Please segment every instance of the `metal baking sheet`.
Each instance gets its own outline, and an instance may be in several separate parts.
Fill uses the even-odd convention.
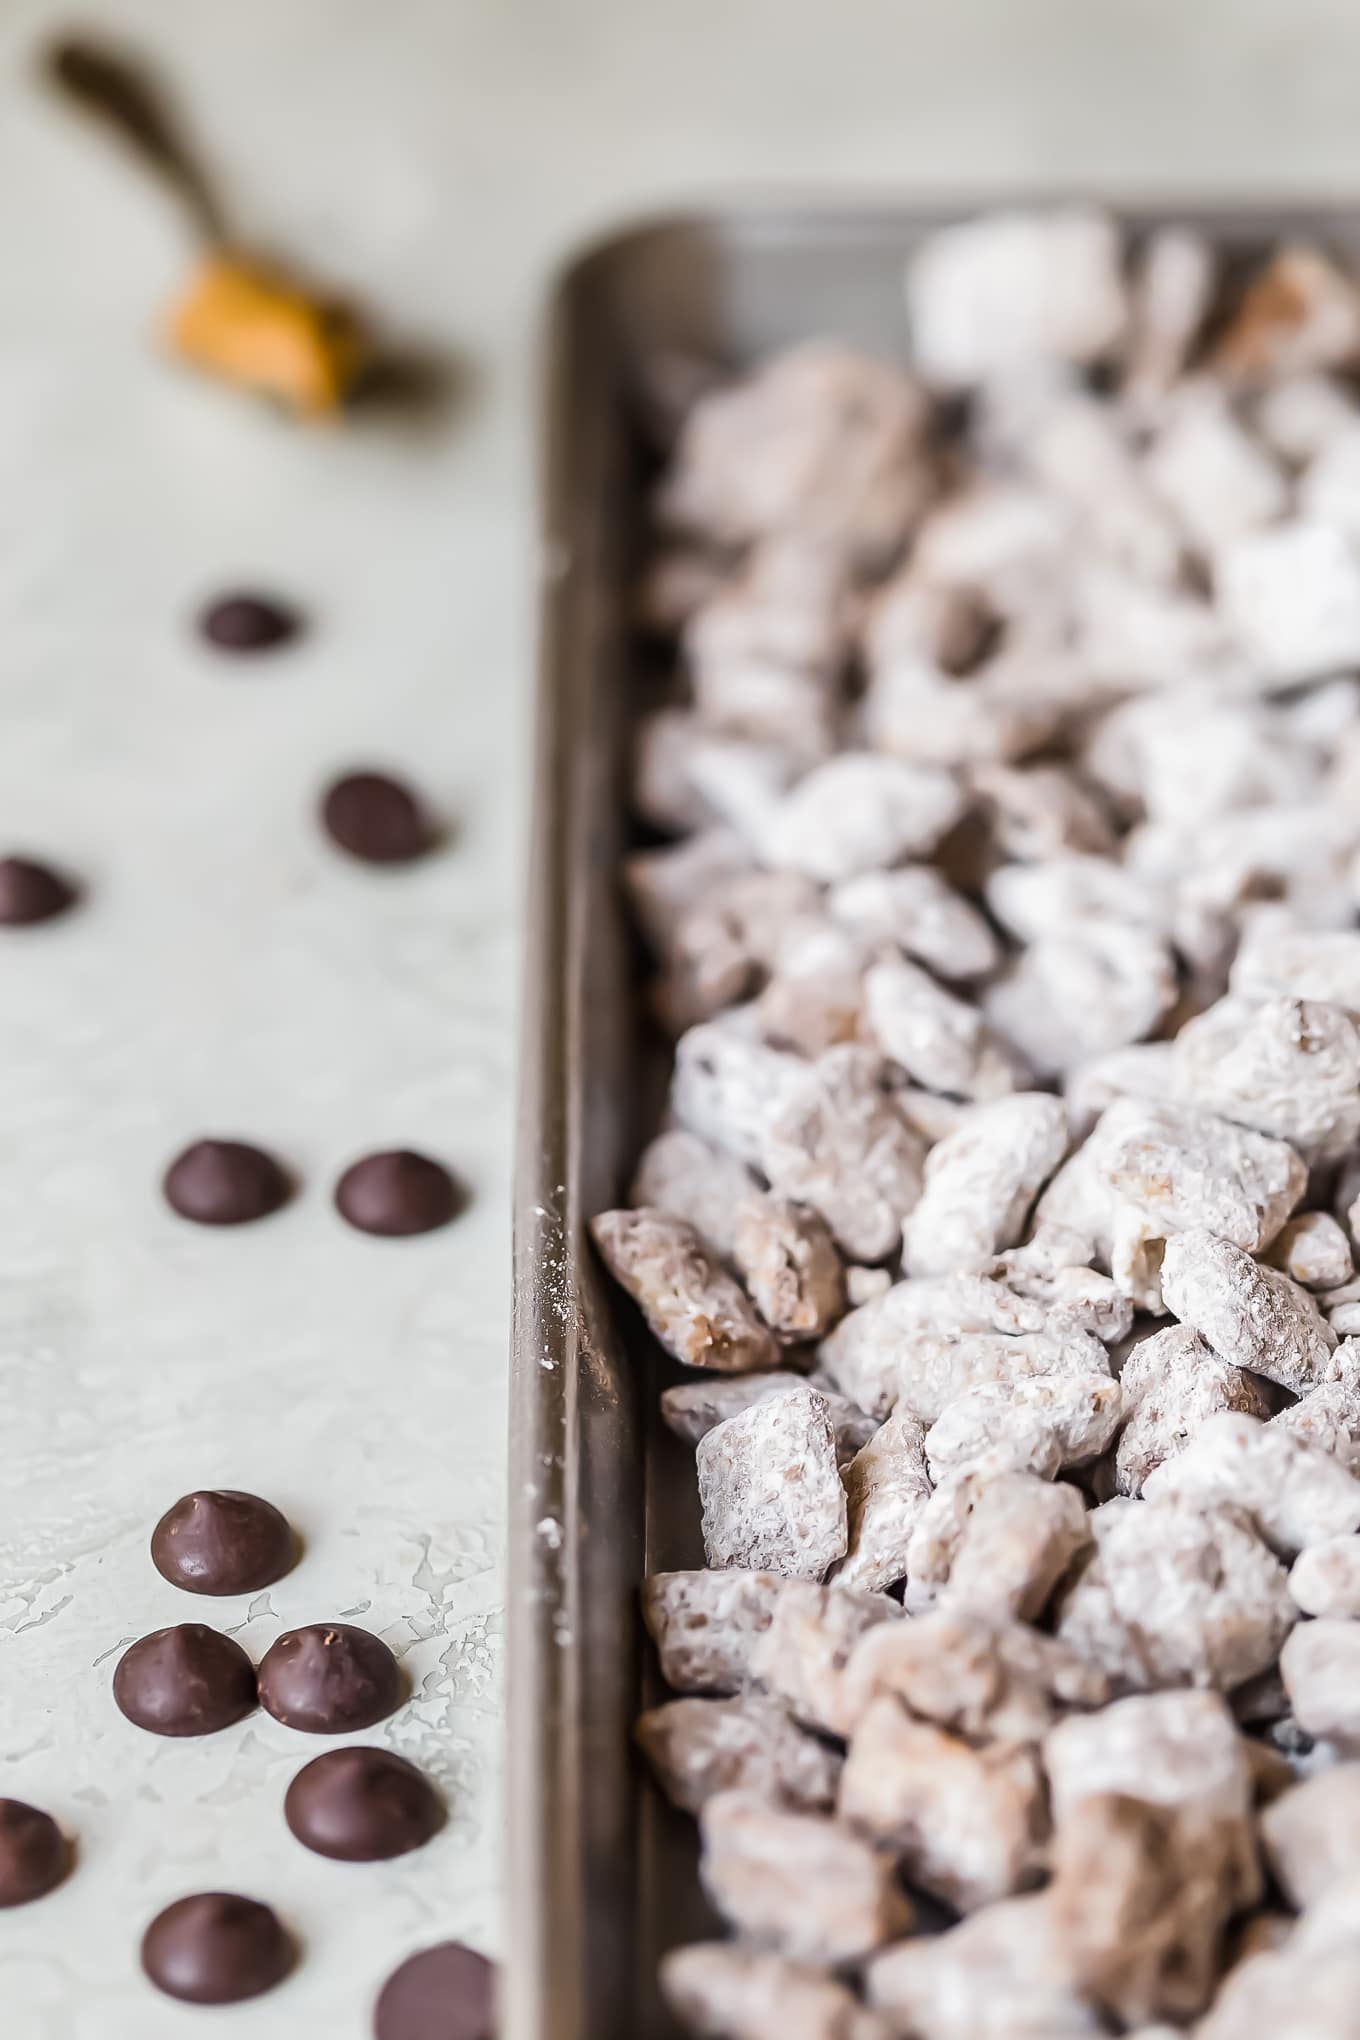
[[[617,1200],[647,1128],[647,1056],[638,1017],[636,957],[616,877],[628,836],[622,777],[632,693],[624,601],[639,534],[647,464],[633,401],[643,364],[664,352],[700,353],[738,367],[768,349],[824,333],[905,356],[902,264],[926,232],[989,201],[852,213],[751,209],[642,225],[602,241],[570,265],[554,293],[544,356],[541,662],[518,1164],[511,1442],[510,1917],[506,2040],[659,2040],[675,2031],[655,1993],[656,1964],[664,1949],[710,1929],[694,1873],[693,1825],[666,1809],[642,1778],[629,1736],[633,1716],[657,1694],[637,1624],[637,1588],[645,1571],[699,1562],[691,1455],[661,1427],[656,1405],[670,1368],[616,1306],[585,1237],[589,1215]],[[1225,248],[1247,255],[1280,238],[1303,233],[1360,248],[1360,222],[1322,207],[1164,208],[1116,207],[1135,230],[1175,219],[1204,225]]]

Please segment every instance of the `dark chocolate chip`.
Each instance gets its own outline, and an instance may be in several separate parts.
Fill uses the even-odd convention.
[[[127,1719],[149,1732],[172,1737],[205,1735],[225,1728],[251,1712],[257,1703],[256,1673],[246,1652],[230,1638],[202,1624],[190,1623],[165,1628],[143,1637],[124,1653],[113,1676],[113,1697]]]
[[[72,905],[76,897],[75,887],[50,867],[21,857],[13,856],[0,859],[0,926],[22,926],[35,925],[54,918]]]
[[[383,1987],[374,2011],[374,2040],[495,2040],[496,1971],[485,1958],[461,1943],[450,1941],[415,1954],[398,1968]]]
[[[50,1814],[18,1800],[0,1797],[0,1908],[19,1906],[43,1896],[62,1881],[71,1860],[66,1839]]]
[[[337,845],[355,858],[374,863],[405,863],[421,857],[431,846],[432,832],[418,799],[406,785],[388,776],[366,770],[345,776],[333,783],[324,795],[321,811],[324,828]]]
[[[284,1801],[285,1821],[296,1839],[321,1856],[344,1861],[378,1861],[401,1855],[426,1843],[443,1823],[443,1806],[432,1785],[416,1767],[391,1752],[377,1748],[351,1747],[326,1752],[306,1765],[289,1784]]]
[[[258,1667],[259,1698],[266,1710],[284,1724],[310,1733],[337,1734],[365,1729],[392,1713],[402,1698],[401,1674],[395,1656],[377,1636],[363,1629],[338,1623],[311,1625],[283,1633],[269,1648]]]
[[[153,1562],[165,1580],[187,1591],[207,1595],[235,1595],[258,1591],[283,1577],[293,1566],[296,1555],[293,1534],[286,1518],[266,1500],[238,1490],[204,1490],[185,1495],[164,1514],[153,1531],[150,1546]]]
[[[207,1138],[194,1142],[171,1163],[162,1182],[165,1196],[175,1213],[196,1223],[213,1226],[234,1225],[254,1221],[276,1212],[288,1199],[290,1182],[281,1165],[269,1154],[244,1142]]]
[[[445,1225],[456,1215],[461,1203],[460,1189],[448,1171],[435,1161],[409,1150],[372,1153],[350,1165],[339,1178],[334,1199],[340,1214],[354,1227],[374,1235],[397,1237],[424,1233]]]
[[[238,592],[213,601],[199,613],[200,634],[217,648],[234,653],[252,653],[274,649],[292,640],[301,629],[301,619],[297,612],[272,599]]]
[[[270,1906],[235,1894],[214,1892],[191,1895],[176,1901],[159,1913],[146,1929],[141,1946],[142,1969],[157,1988],[173,1998],[196,2004],[229,2004],[253,1998],[277,1985],[293,1967],[296,1951],[288,1934]]]

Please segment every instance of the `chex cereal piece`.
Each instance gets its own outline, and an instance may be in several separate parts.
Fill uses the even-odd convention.
[[[1218,259],[1207,238],[1190,228],[1175,225],[1153,229],[1140,252],[1131,286],[1131,335],[1125,351],[1125,398],[1149,403],[1173,385],[1187,363],[1210,308],[1217,279]]]
[[[755,844],[763,861],[777,869],[796,871],[827,883],[848,879],[862,872],[885,869],[930,852],[962,816],[966,795],[950,772],[866,752],[844,752],[809,771],[788,793],[773,802],[757,820]]]
[[[666,639],[676,636],[693,613],[716,596],[728,577],[720,558],[700,548],[682,543],[664,547],[644,568],[633,591],[632,616],[638,628],[648,635]]]
[[[1233,993],[1245,999],[1285,998],[1341,1007],[1352,1016],[1360,1013],[1360,934],[1350,929],[1313,929],[1266,923],[1248,933],[1233,963],[1230,983]],[[1350,1039],[1342,1034],[1341,1060],[1348,1052]],[[1336,1077],[1338,1092],[1344,1088],[1344,1078]]]
[[[637,852],[624,861],[624,884],[634,915],[653,952],[665,955],[686,915],[705,897],[711,887],[752,869],[752,854],[738,833],[725,827],[712,827],[658,849]]]
[[[1353,540],[1360,535],[1360,439],[1354,406],[1347,417],[1337,419],[1333,437],[1312,457],[1305,473],[1299,478],[1298,507],[1305,516],[1342,531]]]
[[[1099,213],[1074,207],[1044,214],[1000,213],[939,230],[909,261],[907,299],[916,359],[928,379],[949,386],[967,386],[1019,364],[1053,358],[1078,363],[1094,362],[1111,353],[1127,328],[1128,304],[1120,266],[1119,235],[1111,222]]]
[[[1120,1098],[1164,1099],[1172,1089],[1172,1042],[1136,1042],[1075,1065],[1064,1074],[1063,1093],[1075,1137],[1084,1141],[1107,1107]]]
[[[674,1035],[715,1016],[755,991],[793,933],[816,916],[815,888],[792,873],[740,873],[720,880],[676,921],[664,953],[664,969],[651,988],[651,1003],[663,1025]],[[754,1015],[759,1022],[764,1014],[763,995]]]
[[[1008,1382],[982,1383],[948,1403],[925,1437],[930,1478],[937,1486],[1001,1446],[1016,1471],[1029,1470],[1045,1478],[1089,1463],[1106,1450],[1119,1426],[1123,1406],[1121,1383],[1093,1374],[1035,1375]]]
[[[1107,1377],[1110,1371],[1109,1356],[1101,1342],[1089,1333],[1064,1328],[1012,1335],[985,1332],[920,1333],[903,1343],[897,1362],[897,1392],[901,1402],[927,1424],[933,1424],[958,1397],[989,1382],[1010,1385],[1036,1376]]]
[[[1037,1226],[1028,1242],[997,1257],[984,1272],[1007,1285],[1017,1293],[1044,1304],[1048,1328],[1070,1327],[1090,1332],[1108,1346],[1126,1339],[1133,1323],[1133,1301],[1119,1289],[1111,1277],[1088,1265],[1092,1245],[1072,1228],[1047,1221]]]
[[[1225,1978],[1215,2003],[1196,2029],[1197,2040],[1256,2040],[1269,2033],[1309,2036],[1309,2040],[1345,2040],[1354,2024],[1354,2007],[1360,1991],[1360,1953],[1356,1946],[1353,1910],[1356,1879],[1338,1888],[1351,1899],[1351,1913],[1338,1932],[1322,1918],[1325,1901],[1311,1908],[1297,1929],[1280,1944],[1241,1961]]]
[[[1060,1579],[1092,1540],[1084,1500],[1077,1489],[1063,1482],[1051,1483],[1029,1472],[993,1472],[974,1468],[939,1487],[919,1517],[907,1554],[907,1608],[915,1614],[937,1603],[1000,1621],[1012,1617],[1037,1622]]]
[[[1360,1619],[1360,1535],[1343,1534],[1316,1542],[1302,1551],[1291,1569],[1289,1583],[1291,1595],[1302,1611],[1311,1616],[1350,1620]]]
[[[821,1338],[846,1309],[842,1265],[826,1224],[817,1213],[788,1199],[758,1194],[749,1197],[738,1213],[733,1253],[735,1265],[756,1308],[773,1331],[782,1339],[805,1340]]]
[[[1084,1060],[1136,1043],[1153,1032],[1174,1003],[1177,985],[1174,957],[1162,934],[1132,923],[1088,920],[1047,932],[1036,939],[986,991],[982,1007],[993,1028],[1042,1077],[1056,1076]]]
[[[1360,1475],[1360,1392],[1352,1381],[1345,1380],[1327,1380],[1312,1388],[1295,1403],[1270,1419],[1272,1423],[1333,1456],[1351,1472]]]
[[[1222,388],[1205,378],[1184,384],[1164,410],[1158,431],[1145,461],[1145,472],[1156,490],[1172,508],[1193,545],[1210,556],[1239,537],[1271,524],[1288,509],[1290,493],[1285,475],[1271,455],[1237,418]]]
[[[929,510],[916,536],[910,569],[929,584],[962,589],[985,588],[989,601],[1007,618],[1033,612],[1036,586],[1049,582],[1070,555],[1076,520],[1070,508],[1050,491],[1024,480],[975,475],[968,478],[961,489]]]
[[[1227,998],[1185,1024],[1171,1051],[1174,1090],[1206,1110],[1290,1142],[1306,1157],[1339,1154],[1351,1146],[1360,1132],[1360,1030],[1341,1007],[1309,998],[1271,996],[1259,1001],[1245,996]],[[1276,949],[1263,946],[1259,953],[1263,970]]]
[[[1080,782],[1070,769],[1058,765],[986,762],[973,765],[967,780],[982,808],[994,845],[1003,855],[1020,861],[1047,860],[1066,854],[1112,856],[1116,844],[1106,812],[1091,790]]]
[[[965,981],[984,976],[999,962],[1000,948],[992,929],[978,910],[929,865],[911,865],[894,870],[863,873],[832,888],[827,901],[830,912],[839,921],[870,942],[893,944],[937,976],[948,981]]]
[[[1308,1292],[1275,1269],[1263,1268],[1239,1247],[1208,1232],[1180,1232],[1168,1240],[1162,1266],[1162,1291],[1169,1309],[1208,1341],[1219,1356],[1300,1395],[1331,1373],[1331,1352],[1338,1341]]]
[[[1262,390],[1253,407],[1253,420],[1264,441],[1282,459],[1294,466],[1309,466],[1356,423],[1356,408],[1353,397],[1341,382],[1323,373],[1310,372],[1288,377]]]
[[[892,1860],[838,1820],[777,1809],[749,1791],[734,1791],[709,1799],[700,1817],[702,1842],[701,1877],[710,1901],[729,1923],[754,1942],[775,1946],[792,1959],[835,1966],[859,1960],[909,1928],[912,1918],[911,1904],[895,1882]]]
[[[906,1257],[909,1273],[920,1276],[979,1269],[1000,1252],[1017,1244],[1036,1196],[1063,1159],[1069,1136],[1062,1101],[1039,1092],[1022,1092],[973,1110],[956,1133],[944,1138],[928,1155],[923,1193],[907,1222]]]
[[[1226,1412],[1207,1417],[1181,1452],[1149,1475],[1143,1488],[1149,1499],[1171,1496],[1204,1503],[1229,1502],[1248,1513],[1272,1548],[1290,1558],[1309,1546],[1360,1529],[1360,1482],[1329,1454],[1279,1428],[1241,1412]]]
[[[630,801],[633,812],[652,827],[667,832],[705,831],[717,819],[695,784],[692,769],[696,752],[713,738],[688,707],[665,706],[640,718],[632,737]],[[709,846],[703,833],[673,851],[640,853],[625,868],[633,903],[645,930],[655,937],[666,934],[665,923],[656,909],[673,914],[678,885],[685,878],[684,855],[695,845],[704,847],[693,854],[707,858]],[[737,855],[731,868],[750,867],[750,850],[737,839]],[[665,887],[660,902],[653,902],[651,880],[658,871]]]
[[[1084,1240],[1088,1258],[1107,1267],[1111,1266],[1118,1206],[1097,1166],[1097,1153],[1089,1138],[1064,1161],[1040,1195],[1033,1212],[1034,1228],[1056,1224],[1076,1233]]]
[[[649,1575],[642,1589],[643,1618],[658,1651],[663,1678],[670,1687],[682,1693],[733,1693],[753,1684],[752,1656],[760,1637],[769,1629],[785,1582],[771,1573],[732,1569],[724,1571],[690,1570]]]
[[[1123,1099],[1109,1106],[1093,1132],[1098,1168],[1113,1195],[1143,1215],[1147,1236],[1161,1238],[1194,1227],[1253,1252],[1269,1245],[1305,1191],[1308,1171],[1290,1146],[1282,1142],[1191,1107]]]
[[[681,641],[701,711],[714,720],[704,692],[705,677],[734,670],[802,672],[832,682],[849,649],[850,611],[846,563],[837,548],[816,537],[785,531],[757,543],[740,568],[691,610]],[[785,738],[788,726],[776,722],[771,734]]]
[[[917,965],[901,958],[874,963],[864,977],[864,1008],[866,1023],[883,1052],[922,1087],[972,1099],[996,1098],[1016,1089],[1017,1063],[992,1036],[976,1007],[948,992]]]
[[[855,1309],[886,1294],[893,1285],[893,1277],[887,1268],[850,1263],[845,1269],[846,1296],[849,1307]]]
[[[779,1704],[756,1694],[727,1698],[688,1698],[667,1702],[640,1715],[634,1732],[663,1790],[676,1805],[695,1815],[716,1793],[739,1788],[796,1810],[821,1810],[833,1806],[842,1759],[830,1746],[797,1727]]]
[[[654,1336],[676,1358],[689,1365],[742,1373],[775,1365],[776,1345],[741,1288],[713,1259],[697,1232],[683,1221],[653,1207],[600,1213],[591,1223],[592,1236],[611,1273],[641,1309]]]
[[[914,1720],[891,1695],[872,1700],[856,1726],[841,1779],[840,1815],[898,1857],[909,1882],[967,1913],[1037,1882],[1048,1827],[1042,1777],[1036,1753],[1030,1744],[996,1742],[977,1749],[931,1723]]]
[[[1000,865],[987,874],[984,891],[988,907],[1004,928],[1022,943],[1031,943],[1069,924],[1103,919],[1159,931],[1167,922],[1166,889],[1143,873],[1099,856],[1067,854],[1046,860]],[[1115,755],[1122,764],[1128,757],[1128,738],[1121,732]],[[1117,790],[1088,765],[1090,775],[1105,784],[1108,799],[1114,802]],[[1142,801],[1142,779],[1126,792],[1129,801]],[[1107,716],[1097,728],[1102,729],[1111,720]]]
[[[775,1045],[814,1058],[830,1048],[855,1040],[861,1029],[866,945],[854,932],[820,918],[791,931],[779,951],[775,970],[760,995],[756,1006],[765,1037]]]
[[[1259,1898],[1261,1883],[1252,1825],[1254,1782],[1250,1748],[1223,1699],[1214,1692],[1181,1690],[1123,1698],[1095,1713],[1069,1716],[1050,1731],[1043,1750],[1054,1820],[1060,1826],[1083,1799],[1094,1795],[1123,1794],[1161,1805],[1197,1810],[1206,1823],[1217,1824],[1234,1845],[1223,1857],[1227,1901],[1236,1909]]]
[[[1215,584],[1222,611],[1249,657],[1278,684],[1306,681],[1360,663],[1360,553],[1337,528],[1314,519],[1297,518],[1248,535],[1225,547],[1218,559]]]
[[[671,1109],[680,1126],[752,1165],[760,1167],[767,1131],[802,1083],[806,1067],[800,1058],[772,1048],[757,1037],[743,1010],[691,1028],[677,1041],[671,1091]]]
[[[895,2032],[928,2036],[928,2040],[1093,2040],[1107,2030],[1105,2022],[1078,1990],[1067,1954],[1059,1939],[1048,1894],[1041,1892],[1004,1900],[971,1914],[943,1934],[913,1938],[874,1957],[867,1968],[866,1985],[870,2001],[892,2020]]]
[[[899,660],[924,663],[939,674],[957,678],[973,675],[994,656],[1003,631],[1002,620],[978,587],[946,584],[918,573],[909,559],[873,591],[862,615],[859,634],[863,655],[870,665]]]
[[[1196,1683],[1228,1691],[1271,1665],[1296,1616],[1284,1570],[1243,1513],[1224,1504],[1202,1508],[1179,1499],[1137,1502],[1120,1499],[1092,1511],[1087,1519],[1096,1544],[1094,1554],[1059,1602],[1055,1634],[1131,1690]]]
[[[820,1579],[847,1548],[846,1498],[837,1465],[834,1432],[826,1399],[816,1390],[805,1386],[757,1404],[716,1426],[699,1441],[696,1454],[706,1556],[712,1566],[752,1566],[792,1577]]]
[[[845,1470],[849,1523],[849,1551],[835,1572],[836,1583],[875,1591],[888,1587],[905,1577],[911,1535],[931,1494],[931,1482],[926,1467],[924,1426],[906,1409],[899,1409],[882,1425]]]
[[[807,1581],[786,1583],[750,1661],[751,1675],[762,1688],[775,1696],[807,1727],[840,1736],[847,1732],[842,1680],[853,1652],[865,1634],[885,1624],[897,1628],[903,1613],[900,1603],[880,1593],[839,1586],[819,1587]]]
[[[688,1443],[696,1445],[711,1429],[755,1403],[806,1385],[803,1375],[777,1369],[772,1373],[743,1376],[711,1376],[664,1390],[661,1399],[661,1414],[669,1429]],[[879,1428],[878,1419],[865,1413],[838,1392],[820,1383],[814,1383],[827,1402],[835,1434],[837,1457],[844,1466]]]
[[[1204,1820],[1198,1812],[1126,1795],[1110,1794],[1085,1798],[1057,1823],[1052,1852],[1053,1878],[1049,1893],[1057,1931],[1081,1987],[1100,2005],[1128,2024],[1163,2016],[1183,2020],[1206,2008],[1222,1968],[1224,1934],[1232,1904],[1224,1868],[1236,1840],[1228,1824]]]
[[[802,2040],[887,2040],[887,2027],[857,2003],[850,1990],[820,1969],[746,1946],[714,1941],[675,1949],[664,1957],[660,1971],[661,1987],[669,2007],[687,2030],[705,2040]]]
[[[1346,1620],[1321,1618],[1299,1624],[1287,1639],[1280,1654],[1280,1670],[1299,1726],[1310,1736],[1353,1746],[1360,1741],[1360,1623]]]
[[[925,1148],[888,1093],[882,1059],[863,1046],[831,1048],[810,1066],[802,1065],[763,1128],[758,1159],[775,1190],[820,1212],[844,1252],[868,1263],[885,1258],[899,1247],[903,1222],[920,1195]]]
[[[1299,243],[1279,250],[1254,277],[1215,351],[1215,364],[1228,376],[1239,381],[1269,383],[1288,377],[1351,366],[1360,354],[1360,300],[1353,279],[1318,248]]]
[[[1289,1903],[1300,1912],[1325,1896],[1333,1886],[1360,1875],[1360,1763],[1342,1763],[1293,1786],[1264,1809],[1260,1823],[1263,1848],[1272,1873]]]
[[[879,1626],[858,1641],[843,1674],[839,1717],[850,1735],[870,1703],[881,1694],[894,1694],[912,1716],[933,1722],[970,1742],[1039,1740],[1066,1709],[1103,1707],[1111,1693],[1106,1675],[1043,1632],[1020,1622],[996,1622],[958,1608],[937,1608],[900,1623]]]
[[[1360,1332],[1360,1279],[1353,1278],[1339,1288],[1319,1293],[1319,1302],[1333,1331],[1341,1338],[1350,1338]]]
[[[742,381],[702,397],[688,413],[659,505],[664,522],[724,546],[739,545],[788,528],[834,540],[855,560],[890,558],[933,492],[934,480],[924,443],[929,419],[923,395],[913,379],[898,369],[837,343],[815,341],[779,353]]]
[[[729,1261],[735,1246],[738,1211],[758,1185],[752,1172],[740,1160],[681,1128],[659,1133],[642,1153],[629,1193],[630,1204],[657,1208],[691,1225],[714,1254]]]
[[[1205,1421],[1223,1411],[1238,1411],[1263,1420],[1272,1416],[1272,1406],[1262,1383],[1254,1376],[1216,1355],[1199,1333],[1185,1325],[1173,1325],[1144,1338],[1129,1353],[1119,1379],[1126,1419],[1116,1451],[1116,1487],[1122,1495],[1141,1496],[1146,1481],[1163,1463],[1181,1452]]]
[[[1298,1284],[1315,1292],[1331,1291],[1350,1282],[1356,1272],[1349,1238],[1338,1222],[1327,1212],[1309,1210],[1289,1220],[1269,1250],[1268,1260]]]
[[[860,1407],[886,1415],[898,1392],[898,1369],[906,1343],[922,1333],[984,1332],[1041,1333],[1048,1321],[1045,1307],[1021,1296],[1005,1284],[981,1274],[957,1274],[899,1282],[850,1313],[822,1344],[818,1354],[824,1370]]]
[[[1051,738],[1062,722],[1062,710],[1055,701],[1011,696],[1004,691],[1004,669],[991,664],[975,677],[960,681],[921,659],[891,655],[875,664],[862,708],[864,734],[874,750],[916,763],[958,768],[1014,761],[1028,756]]]
[[[1237,1246],[1204,1230],[1186,1230],[1168,1239],[1161,1272],[1161,1287],[1168,1306],[1183,1323],[1194,1327],[1221,1358],[1261,1375],[1300,1395],[1329,1373],[1329,1356],[1338,1341],[1310,1295],[1276,1270],[1260,1266]]]
[[[700,738],[691,738],[686,767],[687,780],[713,821],[736,829],[753,854],[760,819],[813,763],[822,761],[829,747],[829,735],[822,721],[804,715],[800,735],[784,743],[714,730],[699,720]]]

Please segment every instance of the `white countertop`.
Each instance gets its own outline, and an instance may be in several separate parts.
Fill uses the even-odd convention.
[[[532,325],[550,265],[585,229],[657,205],[737,187],[887,191],[1027,183],[1330,194],[1360,188],[1360,17],[1337,0],[956,1],[933,9],[904,0],[382,0],[86,0],[75,15],[136,33],[176,79],[249,228],[363,290],[404,334],[461,349],[473,371],[447,429],[303,433],[168,368],[147,339],[187,255],[176,215],[101,143],[40,102],[28,79],[33,43],[62,10],[0,3],[0,840],[70,864],[91,886],[82,911],[0,947],[0,1792],[48,1806],[80,1836],[79,1869],[57,1895],[0,1919],[0,1994],[7,2040],[180,2040],[203,2023],[230,2040],[363,2039],[376,1984],[406,1951],[450,1934],[497,1949],[503,1457],[514,991],[532,619],[529,474]],[[122,1721],[108,1694],[119,1646],[154,1626],[207,1615],[260,1649],[285,1624],[349,1614],[402,1651],[416,1697],[377,1737],[430,1766],[450,1792],[451,1824],[425,1851],[391,1866],[338,1866],[306,1854],[281,1824],[284,1783],[320,1746],[261,1716],[202,1743],[155,1742]],[[141,1927],[172,1896],[224,1885],[276,1902],[306,1944],[296,1977],[256,2004],[203,2016],[155,1997],[135,1966]],[[251,1604],[191,1602],[158,1579],[145,1549],[157,1513],[189,1486],[251,1487],[285,1507],[308,1539],[303,1565]],[[311,819],[316,789],[334,768],[369,759],[407,769],[455,826],[450,846],[415,872],[372,873],[329,852]],[[202,1131],[259,1138],[301,1171],[303,1196],[269,1224],[221,1235],[175,1222],[155,1189],[166,1157]],[[328,1204],[338,1167],[373,1145],[426,1146],[461,1170],[474,1199],[457,1226],[419,1242],[375,1242],[347,1231]],[[315,625],[297,651],[235,664],[197,646],[188,621],[205,594],[256,583],[297,599]]]

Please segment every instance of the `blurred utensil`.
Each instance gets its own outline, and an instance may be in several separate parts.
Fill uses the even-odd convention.
[[[42,66],[48,81],[67,101],[114,133],[182,204],[203,252],[200,265],[171,309],[166,327],[170,344],[183,359],[226,382],[275,399],[301,416],[322,417],[337,413],[371,360],[371,342],[353,308],[309,285],[276,262],[244,248],[230,226],[226,207],[144,64],[86,36],[62,36],[46,50]]]

